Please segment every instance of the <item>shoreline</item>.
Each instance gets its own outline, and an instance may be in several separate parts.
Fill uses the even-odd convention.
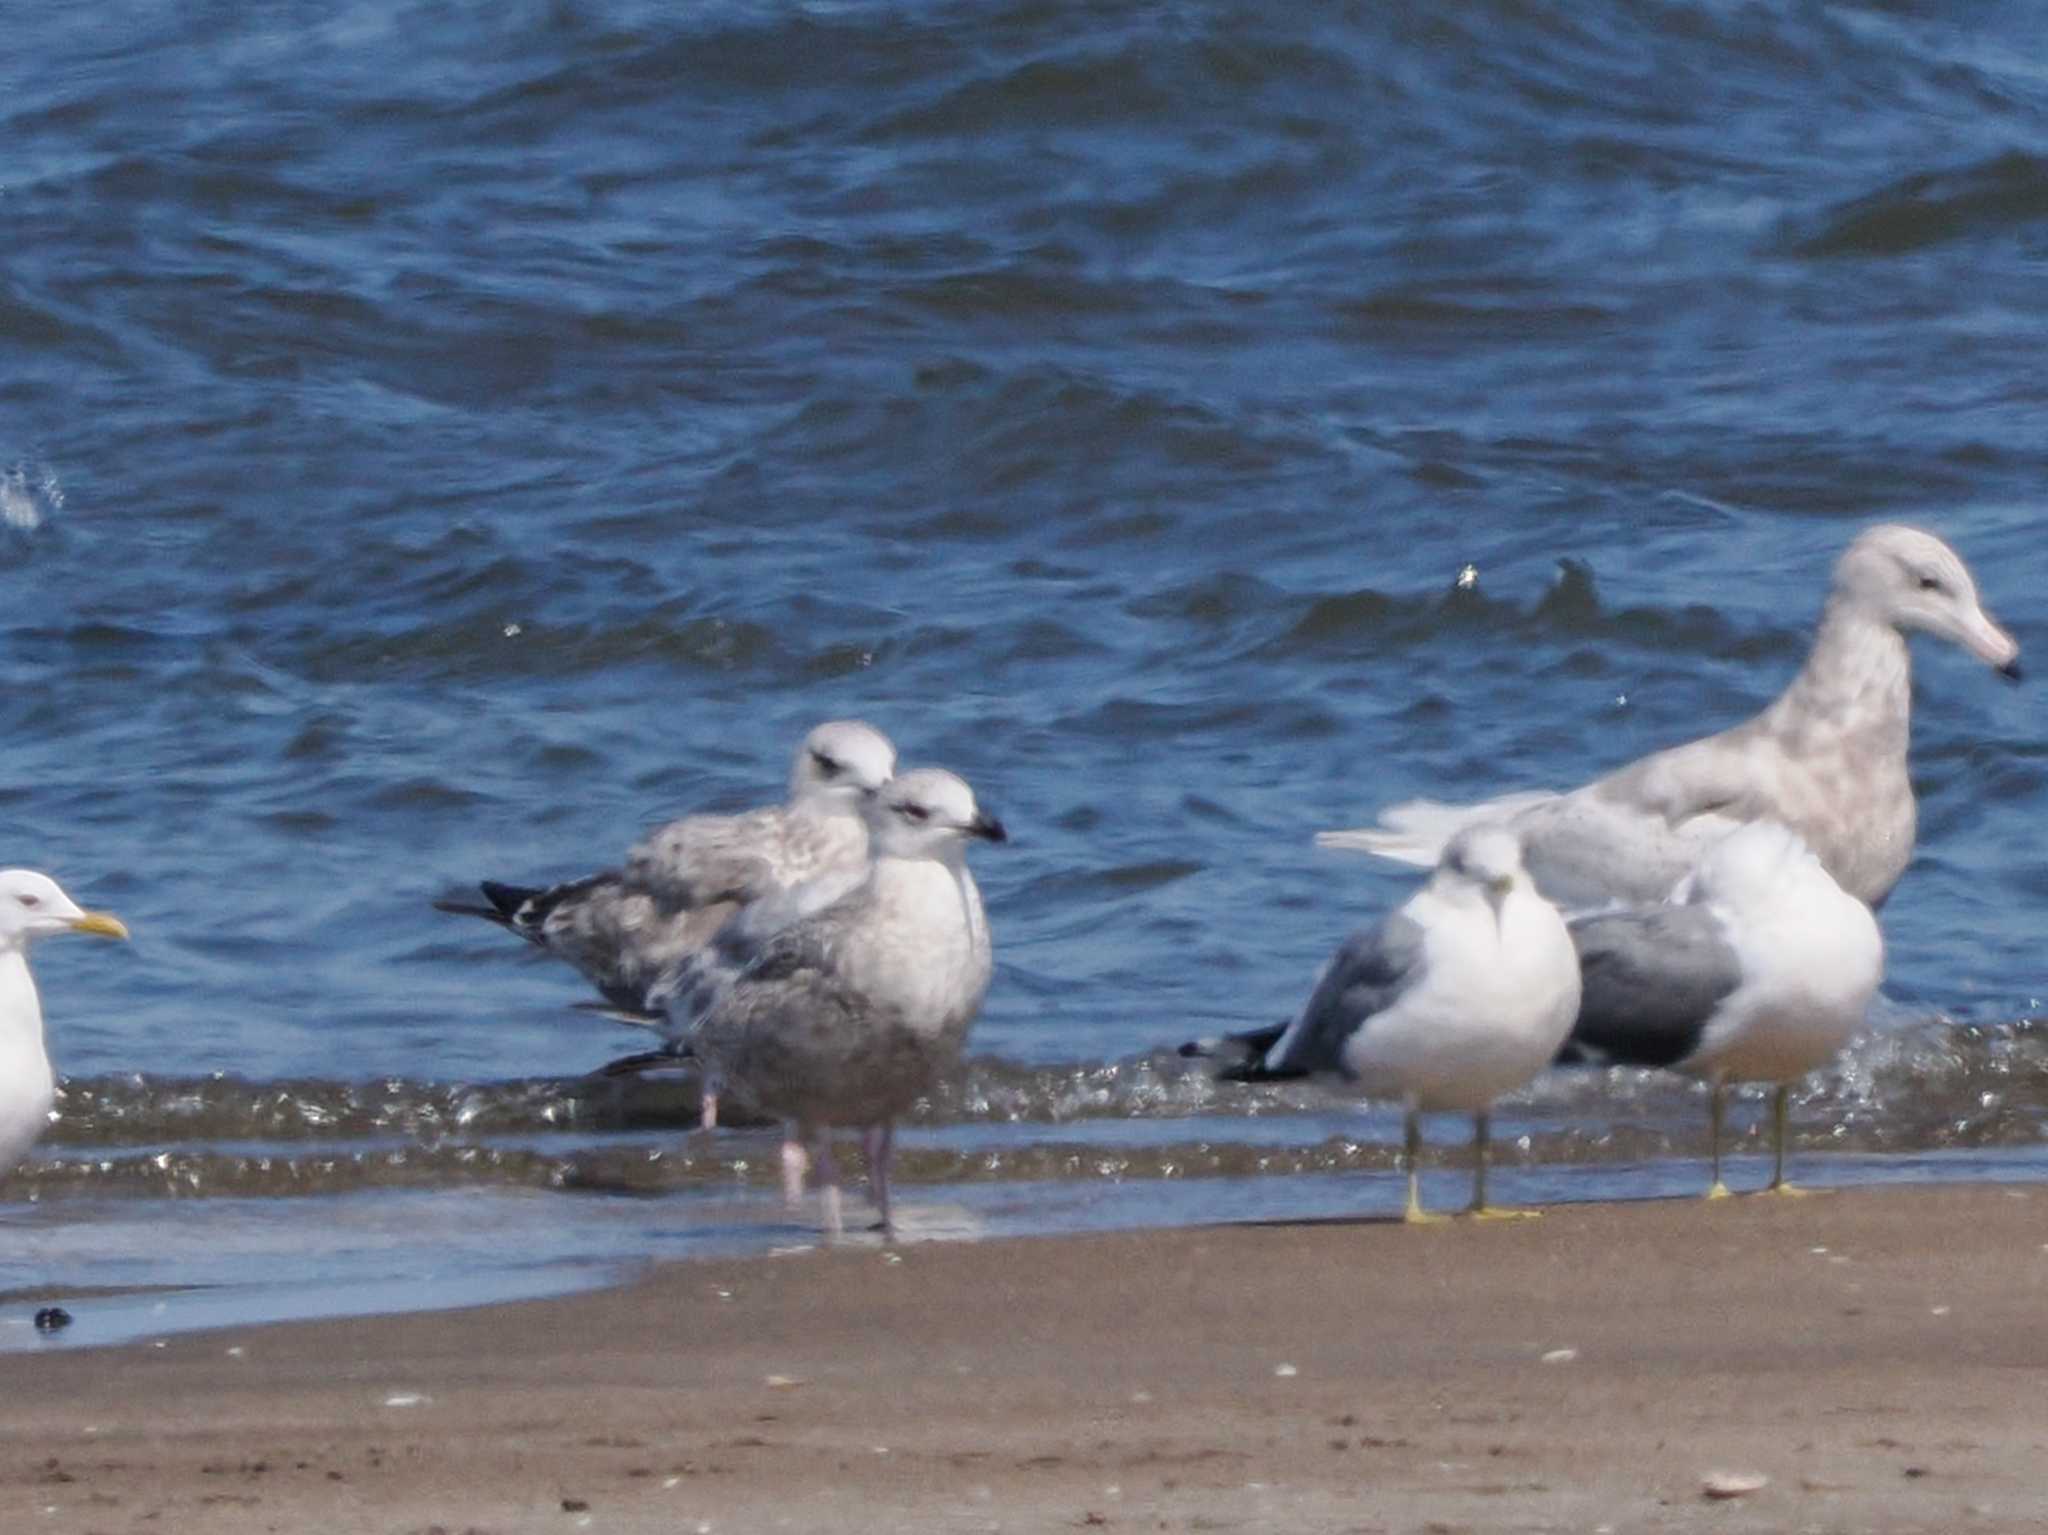
[[[903,1528],[1384,1529],[2022,1529],[2048,1519],[2047,1431],[2031,1398],[2048,1358],[2048,1187],[2003,1185],[1557,1207],[1539,1221],[1410,1229],[1379,1219],[1020,1238],[664,1263],[621,1288],[457,1310],[228,1328],[133,1345],[12,1355],[0,1361],[0,1511],[37,1529],[448,1531]],[[1702,1494],[1715,1472],[1764,1475],[1762,1488],[1726,1502]]]

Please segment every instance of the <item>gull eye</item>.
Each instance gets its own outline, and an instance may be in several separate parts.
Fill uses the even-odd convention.
[[[1919,589],[1926,591],[1940,591],[1944,589],[1943,581],[1937,576],[1930,574],[1921,574],[1918,579]]]
[[[41,903],[40,898],[32,894],[23,893],[16,897],[22,906],[33,909],[39,907]]]
[[[896,807],[900,814],[915,824],[922,824],[929,820],[930,812],[923,806],[913,803],[905,802]]]
[[[811,755],[820,772],[828,778],[838,776],[842,770],[842,765],[827,753],[814,750]]]

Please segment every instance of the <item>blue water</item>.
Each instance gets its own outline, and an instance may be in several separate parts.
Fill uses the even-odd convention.
[[[1403,872],[1312,850],[1310,836],[1401,798],[1567,783],[1760,707],[1797,667],[1833,556],[1871,520],[1913,520],[1951,538],[2031,657],[2044,653],[2048,87],[2030,6],[1536,3],[1289,9],[982,1],[890,7],[598,3],[108,4],[15,16],[0,76],[0,825],[7,862],[41,867],[132,924],[132,946],[50,942],[36,956],[68,1093],[59,1125],[3,1192],[89,1219],[186,1194],[278,1199],[285,1213],[376,1188],[559,1187],[639,1135],[573,1081],[635,1041],[569,1010],[575,980],[427,904],[481,875],[525,881],[590,871],[666,815],[772,798],[808,725],[854,713],[973,782],[1015,839],[978,861],[999,945],[971,1089],[933,1108],[930,1176],[962,1180],[988,1125],[1189,1117],[1196,1140],[1251,1155],[1244,1101],[1168,1077],[1150,1053],[1193,1032],[1284,1015],[1337,938],[1404,890]],[[2029,835],[2048,799],[2039,688],[2008,689],[1964,655],[1918,654],[1921,853],[1884,912],[1892,1019],[1917,1042],[1900,1069],[1884,1040],[1818,1087],[1799,1128],[1817,1146],[1850,1104],[1867,1152],[1986,1145],[2039,1154],[2042,868]],[[1696,1155],[1698,1103],[1680,1088],[1533,1095],[1546,1147]],[[1593,595],[1554,589],[1564,559],[1590,571]]]

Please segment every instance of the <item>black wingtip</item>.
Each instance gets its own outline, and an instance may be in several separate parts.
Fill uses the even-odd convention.
[[[1181,1045],[1177,1053],[1184,1058],[1210,1059],[1222,1062],[1216,1074],[1218,1080],[1248,1082],[1296,1079],[1308,1073],[1292,1070],[1270,1070],[1265,1063],[1266,1056],[1287,1031],[1288,1023],[1283,1022],[1258,1029],[1192,1040]]]
[[[1247,1084],[1299,1080],[1306,1078],[1310,1073],[1297,1069],[1274,1069],[1267,1067],[1262,1059],[1246,1061],[1225,1066],[1217,1074],[1217,1080]]]
[[[2019,660],[2016,656],[1998,668],[1999,674],[2012,683],[2017,683],[2023,681],[2023,669]]]
[[[479,881],[479,888],[496,909],[508,919],[514,916],[521,907],[532,901],[543,893],[539,888],[512,885],[490,880]]]

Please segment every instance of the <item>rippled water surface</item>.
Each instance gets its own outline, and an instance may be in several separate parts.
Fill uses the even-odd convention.
[[[519,1291],[475,1231],[515,1232],[549,1282],[659,1254],[799,1239],[773,1205],[770,1138],[688,1141],[689,1089],[580,1081],[635,1040],[569,1008],[575,978],[428,907],[479,874],[519,880],[588,872],[664,815],[771,798],[810,723],[857,712],[974,783],[1014,836],[979,860],[1000,959],[967,1074],[908,1133],[902,1174],[945,1233],[1391,1206],[1393,1120],[1315,1095],[1217,1090],[1167,1053],[1185,1035],[1281,1017],[1344,930],[1401,896],[1402,872],[1313,850],[1310,835],[1404,797],[1566,783],[1759,707],[1797,667],[1832,557],[1869,520],[1920,521],[1955,540],[2030,655],[2043,650],[2048,93],[2031,7],[1751,4],[1104,8],[1033,0],[894,6],[590,3],[259,5],[36,7],[0,61],[0,861],[43,867],[135,928],[129,947],[53,941],[37,953],[65,1092],[52,1134],[0,1188],[0,1289],[217,1283],[224,1250],[270,1280],[401,1305],[413,1263],[313,1228],[445,1225],[454,1293]],[[1921,854],[1883,914],[1891,961],[1881,1028],[1802,1101],[1794,1127],[1821,1180],[2041,1173],[2048,1077],[2040,1034],[2045,751],[2039,693],[1922,647],[1915,732]],[[1683,1083],[1627,1076],[1542,1082],[1504,1111],[1508,1176],[1564,1198],[1672,1191],[1696,1178],[1702,1108]]]

